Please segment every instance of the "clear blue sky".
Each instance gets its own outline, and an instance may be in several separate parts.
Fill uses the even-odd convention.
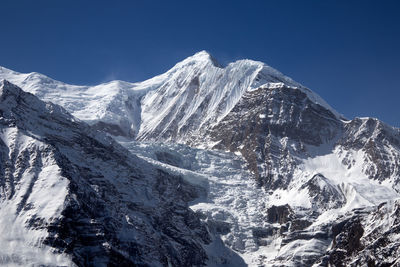
[[[140,81],[166,71],[177,62],[201,50],[207,50],[218,60],[224,64],[237,59],[246,58],[263,61],[318,93],[337,110],[349,118],[356,116],[374,116],[400,128],[400,1],[383,0],[379,1],[302,0],[193,1],[128,1],[14,0],[2,0],[0,20],[0,65],[21,72],[36,71],[65,82],[77,84],[95,84],[113,79]]]

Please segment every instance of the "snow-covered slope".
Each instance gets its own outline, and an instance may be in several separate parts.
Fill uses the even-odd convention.
[[[103,129],[116,136],[120,135],[130,137],[136,136],[140,125],[140,115],[141,109],[139,101],[140,97],[144,95],[149,88],[136,87],[134,84],[121,81],[114,81],[94,86],[79,86],[66,84],[52,79],[44,75],[37,73],[22,74],[0,67],[0,79],[5,79],[21,87],[26,91],[35,95],[44,101],[50,101],[62,106],[74,116],[92,125],[94,125],[99,129]]]

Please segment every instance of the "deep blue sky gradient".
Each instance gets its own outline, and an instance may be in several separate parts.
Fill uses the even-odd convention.
[[[357,116],[373,116],[400,128],[400,1],[336,0],[302,0],[192,1],[132,1],[2,0],[0,6],[0,65],[21,72],[39,72],[61,81],[76,84],[95,84],[114,79],[130,81],[140,81],[166,71],[176,63],[200,50],[208,50],[222,65],[238,59],[247,58],[263,61],[318,93],[339,112],[350,118]]]

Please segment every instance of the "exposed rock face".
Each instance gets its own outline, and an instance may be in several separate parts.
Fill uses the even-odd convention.
[[[312,145],[317,146],[332,140],[342,131],[343,126],[333,113],[319,105],[312,102],[305,93],[297,88],[293,88],[283,85],[264,86],[247,93],[221,122],[209,130],[210,141],[218,144],[213,147],[233,151],[240,151],[249,163],[250,167],[260,184],[272,189],[286,188],[291,180],[297,163],[295,158],[296,152],[305,153],[305,145]]]
[[[391,203],[383,203],[372,210],[357,210],[343,218],[337,223],[332,226],[333,245],[327,252],[326,256],[321,259],[318,265],[325,266],[329,264],[332,266],[398,266],[400,263],[399,259],[400,243],[397,238],[400,232],[399,222],[398,218],[399,212],[399,201]]]
[[[332,233],[334,237],[332,250],[330,253],[330,260],[329,262],[335,266],[346,266],[343,262],[343,258],[353,256],[359,251],[363,248],[361,244],[360,240],[363,235],[364,231],[359,218],[354,217],[332,226]]]
[[[291,210],[289,205],[285,205],[283,206],[274,206],[270,207],[267,211],[267,219],[269,223],[275,223],[284,224],[290,220],[290,216],[293,212]]]

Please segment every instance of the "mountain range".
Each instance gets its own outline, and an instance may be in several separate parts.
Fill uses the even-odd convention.
[[[400,200],[400,129],[388,125],[374,118],[356,118],[349,120],[336,111],[314,92],[264,63],[250,60],[240,60],[223,66],[207,52],[202,51],[177,64],[165,73],[145,81],[134,83],[114,81],[94,86],[68,85],[38,73],[19,73],[0,66],[0,126],[0,232],[0,265],[88,266],[400,266]]]

